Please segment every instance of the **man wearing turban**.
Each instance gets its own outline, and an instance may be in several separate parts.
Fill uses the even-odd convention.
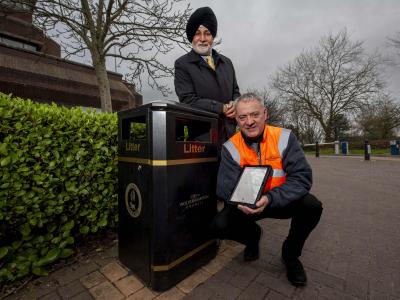
[[[223,143],[231,136],[235,133],[236,126],[235,119],[235,109],[233,104],[233,100],[240,96],[239,88],[237,82],[233,65],[230,59],[218,53],[212,48],[214,39],[217,33],[217,20],[213,11],[208,7],[203,7],[196,10],[190,17],[187,24],[186,29],[187,38],[192,43],[192,50],[175,61],[175,90],[180,102],[185,103],[197,108],[219,114],[219,132],[218,151]]]

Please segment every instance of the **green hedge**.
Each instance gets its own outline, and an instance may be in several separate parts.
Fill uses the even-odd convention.
[[[101,228],[117,226],[117,114],[97,113],[93,111],[84,112],[79,108],[66,108],[55,105],[39,104],[0,93],[0,284],[12,281],[32,273],[38,275],[46,275],[46,265],[73,254],[75,241],[96,232]]]

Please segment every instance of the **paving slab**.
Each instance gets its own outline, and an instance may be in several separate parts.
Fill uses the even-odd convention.
[[[290,220],[265,219],[259,222],[264,231],[260,244],[261,251],[259,260],[252,262],[243,262],[243,246],[231,241],[223,241],[216,258],[168,291],[161,293],[154,292],[147,287],[117,260],[117,244],[89,259],[61,269],[44,278],[37,279],[6,299],[178,299],[351,299],[400,299],[400,159],[374,158],[367,162],[360,157],[307,157],[313,168],[314,185],[311,192],[321,200],[324,208],[320,223],[311,234],[304,247],[302,258],[309,280],[308,285],[303,288],[295,288],[287,281],[285,270],[280,258],[281,245],[289,230]]]

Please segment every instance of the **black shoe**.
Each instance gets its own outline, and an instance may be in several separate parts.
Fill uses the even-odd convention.
[[[282,257],[282,259],[286,266],[287,276],[288,280],[295,286],[297,287],[304,286],[307,284],[307,278],[306,273],[301,262],[298,258],[288,258],[286,259]]]
[[[258,259],[259,257],[259,246],[258,244],[255,246],[246,246],[244,250],[244,260],[247,261],[253,261]]]

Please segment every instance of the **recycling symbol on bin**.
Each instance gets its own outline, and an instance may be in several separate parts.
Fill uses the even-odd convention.
[[[125,192],[125,204],[128,212],[133,218],[137,218],[140,215],[142,207],[142,199],[141,194],[139,188],[133,183],[131,183],[127,185]]]

